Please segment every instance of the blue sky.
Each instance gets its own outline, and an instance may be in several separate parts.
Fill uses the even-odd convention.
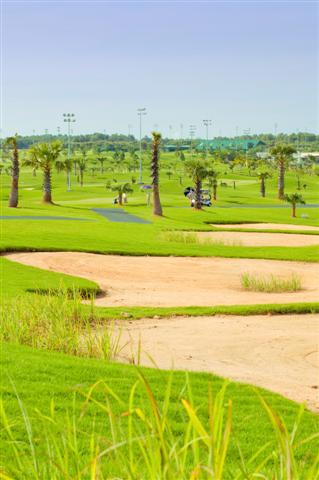
[[[62,119],[63,112],[75,112],[77,120],[74,126],[74,133],[104,131],[108,133],[128,131],[128,124],[132,124],[132,133],[138,134],[136,108],[145,106],[148,112],[144,119],[143,133],[150,133],[156,123],[166,137],[171,124],[174,135],[180,135],[180,124],[184,125],[184,136],[188,135],[190,123],[197,125],[197,136],[204,136],[202,121],[206,117],[214,122],[209,135],[235,135],[237,125],[240,131],[250,128],[252,133],[266,131],[272,133],[277,122],[279,131],[318,131],[318,4],[311,2],[261,2],[200,2],[160,2],[26,1],[4,1],[2,8],[2,128],[5,135],[17,131],[22,134],[48,131],[55,133],[58,126],[65,129]]]

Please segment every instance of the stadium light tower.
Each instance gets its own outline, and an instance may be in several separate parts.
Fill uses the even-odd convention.
[[[204,118],[203,123],[206,128],[206,160],[208,157],[208,150],[209,132],[209,125],[210,127],[212,125],[212,121],[209,119],[205,119]]]
[[[140,142],[140,159],[139,178],[139,183],[142,184],[142,116],[145,115],[146,115],[146,108],[138,108],[137,110],[139,118],[139,124]]]
[[[71,113],[64,113],[63,115],[63,119],[68,125],[68,153],[67,157],[70,162],[71,154],[71,123],[73,123],[76,121],[75,116],[75,114]],[[71,192],[71,173],[68,169],[67,176],[67,190]]]
[[[190,125],[189,128],[189,133],[191,141],[191,156],[193,159],[193,140],[196,130],[196,126],[194,125]]]

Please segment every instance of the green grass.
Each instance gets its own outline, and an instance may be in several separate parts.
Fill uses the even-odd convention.
[[[196,212],[189,208],[189,202],[183,195],[184,187],[192,184],[188,178],[183,179],[184,186],[179,185],[177,173],[169,181],[165,174],[165,165],[172,161],[176,162],[174,155],[163,154],[163,169],[161,183],[161,195],[164,211],[164,218],[154,218],[150,207],[146,207],[146,196],[135,185],[133,194],[129,199],[129,204],[124,208],[129,212],[151,221],[151,225],[122,224],[110,222],[90,210],[94,207],[111,207],[114,194],[107,191],[105,187],[106,180],[116,177],[120,181],[129,180],[134,173],[115,172],[95,175],[86,174],[85,184],[81,189],[73,175],[71,192],[66,191],[64,173],[53,175],[53,194],[57,205],[47,206],[41,204],[41,188],[42,178],[39,171],[36,177],[32,177],[31,171],[23,167],[21,174],[21,201],[19,209],[9,209],[6,205],[9,192],[9,177],[2,174],[2,215],[47,215],[85,218],[91,221],[83,222],[69,221],[5,220],[1,222],[3,233],[0,244],[0,251],[46,250],[67,250],[134,255],[223,256],[233,258],[263,258],[306,261],[318,261],[318,246],[296,247],[293,251],[288,247],[251,247],[215,244],[211,245],[175,242],[162,235],[164,230],[212,231],[211,223],[264,222],[298,224],[307,229],[307,225],[319,225],[318,208],[301,208],[297,210],[298,219],[291,218],[289,209],[271,208],[281,203],[276,199],[276,177],[269,181],[267,197],[263,199],[259,197],[259,184],[256,177],[250,177],[245,170],[231,172],[224,166],[219,167],[223,178],[237,179],[238,183],[237,189],[219,187],[217,205],[231,208],[207,208],[200,212]],[[307,189],[303,194],[308,204],[318,202],[318,179],[314,176],[307,176]],[[295,179],[292,172],[287,172],[286,189],[289,193],[295,186]],[[267,206],[270,208],[235,208],[243,204]],[[148,182],[149,178],[146,173],[144,181]],[[301,218],[303,214],[310,218]]]
[[[2,398],[14,441],[22,442],[17,445],[20,460],[25,469],[22,476],[13,474],[14,479],[25,478],[74,478],[74,469],[87,466],[93,450],[94,455],[127,437],[129,428],[127,414],[129,393],[138,379],[137,371],[135,367],[41,351],[29,348],[4,344],[2,348]],[[230,472],[238,471],[240,459],[238,448],[239,443],[245,463],[260,448],[270,442],[264,453],[263,459],[269,454],[276,442],[271,423],[257,396],[250,386],[238,383],[230,383],[223,404],[227,404],[230,398],[233,403],[233,424],[227,461],[228,479]],[[187,416],[181,400],[187,397],[197,409],[200,420],[207,429],[208,390],[211,382],[214,396],[221,388],[223,380],[213,375],[201,373],[188,373],[192,394],[187,386],[187,378],[185,372],[174,372],[168,406],[169,425],[173,439],[180,442],[185,434]],[[67,473],[59,471],[56,477],[28,475],[26,470],[33,467],[25,421],[30,422],[32,443],[38,463],[38,469],[45,470],[51,461],[47,454],[47,441],[51,439],[52,457],[58,459],[55,453],[58,448]],[[282,418],[291,432],[299,409],[295,403],[267,391],[259,389],[265,399]],[[165,397],[171,373],[152,369],[139,369],[146,377],[162,412],[165,408]],[[314,460],[318,442],[315,438],[310,444],[299,445],[295,453],[296,461],[302,473],[301,478],[306,478],[306,471]],[[3,471],[12,473],[17,463],[13,450],[14,443],[8,442],[6,430],[1,430],[1,463]],[[112,470],[112,476],[103,478],[112,478],[127,465],[128,450],[125,444],[121,449],[122,454],[117,456],[108,455],[104,462],[104,471]],[[318,418],[307,410],[301,420],[296,443],[314,434],[318,428]],[[152,422],[152,407],[145,386],[139,384],[134,397],[134,408],[140,408]],[[93,401],[89,401],[85,407],[85,399],[91,386],[101,379],[107,386],[100,385],[92,394]],[[109,422],[108,407],[112,410],[113,434]],[[153,449],[158,440],[153,439]],[[200,449],[200,456],[204,455],[204,450]],[[112,397],[110,388],[117,396]],[[90,478],[84,475],[76,478]]]
[[[259,292],[273,293],[290,292],[294,292],[302,290],[301,279],[297,275],[292,275],[288,278],[281,278],[277,276],[271,275],[269,277],[253,275],[248,273],[244,273],[241,277],[241,282],[242,286],[245,290]]]
[[[96,283],[86,279],[49,271],[25,265],[15,262],[0,256],[0,270],[1,288],[2,302],[6,299],[15,297],[28,293],[33,293],[37,291],[50,291],[57,289],[61,286],[72,291],[74,289],[78,290],[84,295],[92,293],[98,294],[100,290]]]

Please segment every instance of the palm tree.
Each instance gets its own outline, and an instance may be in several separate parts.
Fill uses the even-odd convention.
[[[77,161],[77,165],[79,169],[80,175],[80,185],[83,186],[83,180],[84,172],[86,169],[86,162],[87,164],[86,158],[84,153],[83,156],[79,159]]]
[[[189,177],[194,181],[195,187],[195,202],[194,207],[197,211],[202,209],[201,201],[201,197],[202,181],[207,177],[208,171],[207,167],[207,163],[200,159],[196,158],[185,161],[185,169]]]
[[[292,217],[296,217],[296,205],[299,204],[304,204],[306,203],[301,194],[297,193],[295,193],[288,195],[287,193],[284,197],[284,200],[292,204]]]
[[[119,205],[123,205],[123,194],[132,193],[133,191],[133,189],[130,183],[121,184],[117,183],[115,183],[110,187],[112,191],[114,191],[118,193],[118,201]]]
[[[217,200],[217,194],[218,182],[217,177],[218,179],[218,173],[216,170],[212,169],[208,169],[207,172],[207,183],[208,187],[213,189],[213,199],[216,200]]]
[[[152,132],[153,140],[152,149],[151,172],[153,191],[153,214],[155,215],[162,216],[163,214],[162,209],[159,192],[159,148],[161,140],[161,134],[156,132]]]
[[[260,181],[260,194],[264,199],[266,192],[266,185],[265,180],[271,177],[271,176],[270,172],[266,171],[261,171],[257,173],[257,175]]]
[[[96,157],[97,160],[100,164],[100,173],[103,174],[104,172],[104,163],[106,159],[104,155],[102,154],[101,154]]]
[[[296,152],[295,148],[290,145],[275,145],[270,151],[270,153],[274,158],[279,170],[278,183],[278,199],[284,199],[285,177],[286,166],[288,165],[292,158],[292,154]]]
[[[59,141],[55,141],[50,143],[45,143],[34,145],[30,148],[29,156],[25,163],[28,165],[41,169],[43,172],[44,177],[43,186],[43,202],[51,204],[53,203],[52,198],[52,190],[51,173],[52,169],[56,164],[58,160],[62,150],[62,143]]]
[[[9,200],[9,207],[17,208],[18,204],[19,176],[20,167],[19,164],[19,155],[17,141],[17,135],[7,138],[4,144],[5,147],[13,148],[12,162],[11,175],[12,180],[11,185],[11,190]]]

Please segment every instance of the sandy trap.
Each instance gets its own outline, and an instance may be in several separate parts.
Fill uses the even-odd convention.
[[[319,245],[319,235],[288,234],[274,233],[248,232],[197,232],[196,234],[200,242],[211,241],[212,243],[216,242],[216,243],[220,242],[225,245],[256,246],[290,246],[288,247],[304,246]]]
[[[158,367],[166,369],[181,369],[210,372],[239,381],[249,383],[272,390],[298,402],[306,402],[310,409],[318,410],[318,341],[319,315],[287,315],[283,316],[254,316],[178,317],[167,319],[147,319],[119,323],[122,328],[122,343],[128,342],[119,359],[137,363],[139,338],[141,346],[140,363],[147,366],[154,366],[153,360]]]
[[[206,258],[194,257],[138,257],[103,255],[73,252],[33,252],[8,254],[7,258],[29,265],[86,278],[97,282],[106,295],[97,299],[96,304],[102,306],[203,306],[275,303],[314,302],[318,301],[319,285],[319,272],[317,263],[312,263],[251,259]],[[246,292],[241,286],[241,274],[245,272],[258,275],[274,275],[285,278],[295,274],[299,276],[304,290],[292,293],[272,293]]]
[[[266,230],[281,230],[302,231],[315,231],[319,232],[319,227],[314,226],[300,225],[287,224],[265,223],[243,223],[241,224],[212,224],[213,227],[224,229],[243,229]]]

